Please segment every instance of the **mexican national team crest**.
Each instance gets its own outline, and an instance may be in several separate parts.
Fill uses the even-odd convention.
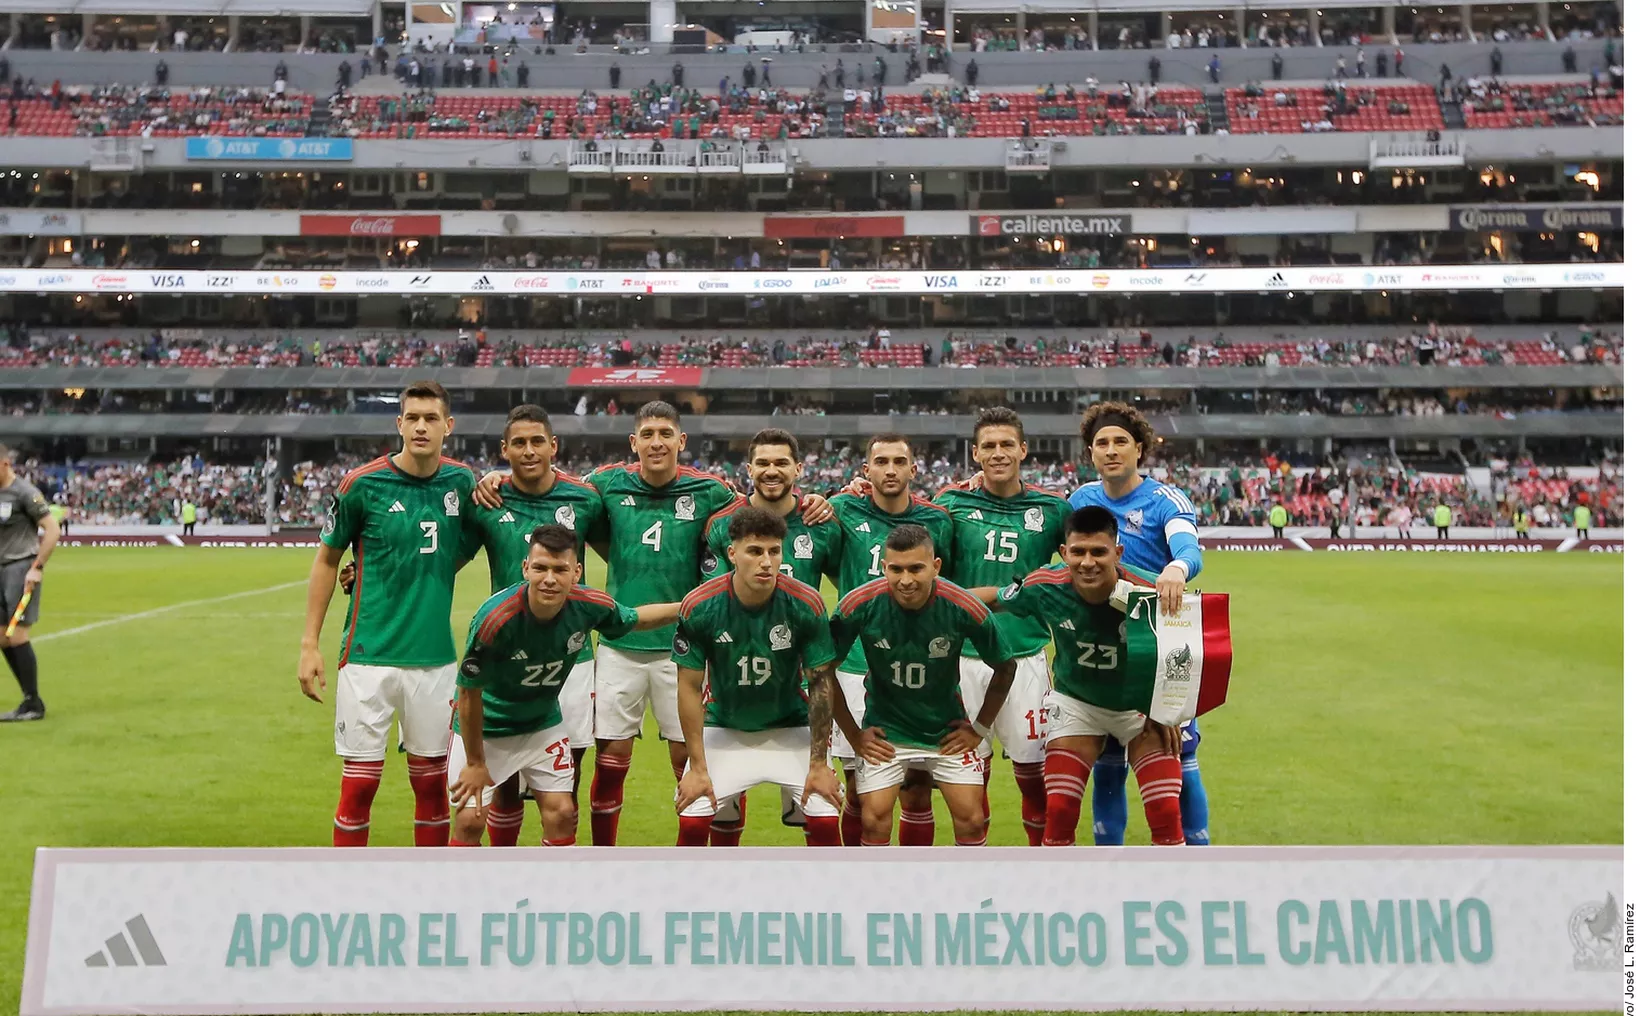
[[[951,649],[951,640],[945,636],[936,636],[928,645],[928,656],[932,659],[941,659],[949,656]]]
[[[769,640],[771,649],[775,651],[790,649],[792,645],[792,632],[786,624],[778,624],[769,631]]]
[[[1165,665],[1164,682],[1182,682],[1190,680],[1190,674],[1192,658],[1189,646],[1183,645],[1172,650],[1165,657]]]
[[[576,514],[573,506],[569,505],[561,505],[556,509],[554,517],[556,523],[574,531],[576,524]]]
[[[460,503],[459,498],[455,491],[447,491],[444,497],[443,502],[444,511],[446,516],[457,517],[460,515]]]
[[[675,518],[680,521],[691,521],[695,519],[695,501],[692,495],[684,494],[675,501]]]
[[[1035,507],[1030,507],[1024,514],[1024,526],[1027,531],[1039,533],[1044,531],[1045,519],[1042,509]]]
[[[1580,971],[1616,971],[1620,966],[1618,941],[1619,919],[1618,906],[1613,895],[1610,892],[1603,903],[1590,902],[1575,908],[1568,922],[1568,931],[1574,947],[1573,968]]]
[[[796,560],[811,560],[813,556],[813,542],[811,537],[808,533],[797,534],[793,541],[793,555]]]
[[[584,632],[577,631],[571,634],[566,643],[566,650],[574,654],[584,648],[586,637]]]
[[[1142,509],[1135,508],[1125,513],[1124,518],[1124,524],[1128,532],[1137,533],[1141,531],[1144,521],[1144,514]]]

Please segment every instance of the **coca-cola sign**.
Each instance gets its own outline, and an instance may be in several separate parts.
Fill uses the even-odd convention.
[[[344,236],[367,237],[433,236],[441,234],[441,216],[437,214],[302,214],[301,219],[301,236]]]

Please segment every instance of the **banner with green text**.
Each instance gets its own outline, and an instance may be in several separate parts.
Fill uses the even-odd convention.
[[[1373,1009],[1616,1010],[1633,923],[1621,906],[1621,848],[1597,847],[1281,847],[1002,849],[483,849],[42,849],[37,853],[22,1000],[23,1016],[105,1013],[302,1013],[671,1010]]]

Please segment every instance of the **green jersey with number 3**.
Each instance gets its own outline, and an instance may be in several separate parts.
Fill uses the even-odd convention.
[[[1050,564],[1062,541],[1064,525],[1071,510],[1066,500],[1044,489],[1026,485],[1021,493],[1008,498],[994,495],[982,488],[970,489],[967,482],[943,488],[933,501],[949,511],[954,527],[954,559],[943,566],[941,575],[966,588],[1006,585],[1026,573]],[[1047,627],[1028,617],[998,616],[996,621],[1009,657],[1033,656],[1049,642]],[[964,656],[977,655],[971,645],[964,648]]]
[[[830,498],[843,541],[838,572],[838,594],[842,596],[883,576],[882,557],[887,536],[896,527],[903,524],[917,524],[927,529],[934,543],[935,557],[950,562],[953,550],[952,522],[948,511],[915,494],[907,510],[896,515],[879,508],[870,496],[841,493]],[[862,648],[857,646],[850,650],[838,670],[852,674],[864,673],[866,658]]]
[[[458,687],[479,688],[483,693],[484,737],[500,737],[526,734],[550,728],[563,720],[558,698],[563,684],[594,631],[609,639],[629,633],[638,622],[637,611],[618,603],[602,592],[579,584],[571,590],[560,612],[550,621],[538,621],[529,608],[527,584],[521,582],[489,597],[472,619],[457,680]],[[459,711],[451,727],[460,734]]]
[[[660,487],[651,486],[643,478],[636,464],[604,466],[585,478],[599,491],[608,520],[610,554],[607,589],[617,600],[637,606],[678,601],[699,583],[701,555],[707,521],[712,515],[744,498],[719,477],[681,465],[674,480]],[[606,640],[604,644],[634,652],[665,652],[671,647],[674,625]]]
[[[992,613],[966,590],[940,577],[930,598],[921,610],[907,611],[894,600],[886,578],[867,583],[842,598],[832,621],[834,643],[840,652],[857,646],[864,650],[866,675],[864,727],[877,726],[892,743],[934,749],[955,723],[966,718],[960,691],[960,661],[964,641],[973,641],[980,658],[993,666],[1007,660]]]
[[[842,532],[835,518],[815,526],[809,526],[802,521],[802,510],[800,502],[785,518],[788,530],[783,544],[781,573],[815,589],[819,589],[822,577],[829,577],[836,581],[842,544]],[[704,552],[701,565],[702,581],[730,573],[728,528],[732,516],[742,505],[736,504],[717,513],[709,521]]]
[[[1052,673],[1054,690],[1091,705],[1115,711],[1148,711],[1152,701],[1156,668],[1156,643],[1153,625],[1157,611],[1153,574],[1123,568],[1120,577],[1136,586],[1124,612],[1108,604],[1090,604],[1075,591],[1069,570],[1061,566],[1038,570],[999,591],[994,610],[998,616],[1030,617],[1046,624],[1054,642]]]
[[[321,540],[328,548],[351,548],[357,571],[338,663],[428,669],[453,664],[457,655],[449,627],[456,573],[463,563],[464,519],[470,524],[474,476],[464,464],[444,458],[434,474],[426,478],[409,475],[385,456],[353,470],[340,484],[322,529]]]
[[[705,725],[751,732],[808,725],[808,711],[803,674],[836,660],[824,603],[818,591],[785,575],[778,576],[771,600],[756,609],[745,606],[734,593],[732,574],[709,580],[683,598],[672,656],[677,666],[706,671]]]

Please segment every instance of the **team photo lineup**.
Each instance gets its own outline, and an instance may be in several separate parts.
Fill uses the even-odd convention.
[[[302,694],[322,704],[329,683],[319,638],[338,583],[348,597],[334,684],[336,754],[343,760],[333,844],[366,846],[393,731],[408,763],[416,846],[517,846],[529,797],[538,804],[542,846],[574,846],[584,781],[593,846],[616,846],[634,747],[650,710],[678,784],[674,800],[633,805],[676,809],[678,846],[737,846],[748,820],[747,790],[764,783],[780,788],[783,821],[814,846],[888,846],[897,820],[900,845],[934,845],[933,791],[940,791],[958,846],[985,846],[992,817],[987,794],[997,750],[1010,759],[1029,845],[1074,845],[1091,778],[1093,843],[1121,845],[1127,833],[1127,773],[1134,773],[1153,844],[1210,843],[1195,721],[1170,726],[1148,718],[1156,668],[1156,625],[1176,613],[1203,560],[1188,496],[1137,472],[1155,437],[1143,415],[1124,403],[1097,403],[1084,412],[1080,433],[1099,478],[1064,498],[1020,479],[1029,446],[1019,414],[1004,406],[980,410],[973,423],[974,474],[927,499],[910,492],[916,463],[907,437],[881,433],[864,442],[862,475],[829,500],[801,490],[803,450],[788,431],[763,429],[748,444],[749,493],[678,461],[687,439],[677,409],[657,400],[636,410],[630,441],[636,463],[612,463],[579,478],[560,470],[549,415],[530,403],[509,412],[499,450],[509,469],[481,477],[442,452],[454,425],[448,394],[435,382],[411,382],[400,395],[400,450],[349,472],[333,496],[310,577],[298,673]],[[447,630],[457,572],[483,551],[492,589],[458,647]],[[608,562],[606,590],[582,584],[587,549]],[[830,614],[819,590],[825,578],[840,594]]]

